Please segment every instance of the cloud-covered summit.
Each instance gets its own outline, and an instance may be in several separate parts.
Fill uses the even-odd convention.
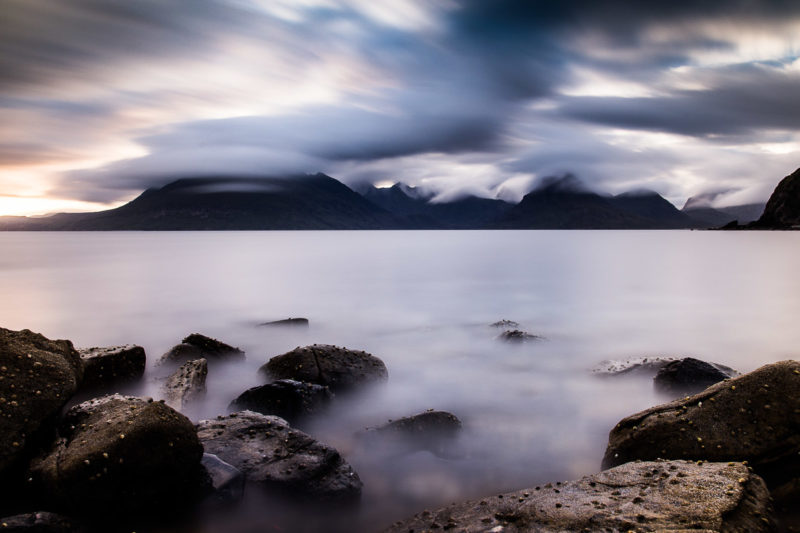
[[[0,134],[0,212],[37,212],[37,206],[71,202],[109,203],[128,199],[144,188],[185,175],[257,175],[323,171],[349,183],[392,180],[424,185],[444,197],[466,191],[517,200],[544,176],[574,173],[591,185],[614,192],[640,187],[654,189],[676,203],[710,190],[736,189],[742,201],[764,200],[780,177],[797,166],[800,72],[800,3],[779,1],[637,2],[466,0],[433,3],[415,0],[376,3],[363,0],[198,0],[189,7],[183,2],[100,0],[6,0],[0,22],[0,105],[5,119]]]

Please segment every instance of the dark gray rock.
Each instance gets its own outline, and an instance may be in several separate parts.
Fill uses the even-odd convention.
[[[439,456],[449,457],[454,454],[454,447],[462,427],[461,421],[454,415],[448,412],[430,410],[419,414],[395,420],[376,428],[369,428],[360,435],[364,442],[372,450],[381,449],[390,454],[413,452],[419,450],[428,450]]]
[[[70,409],[62,419],[59,429],[60,437],[51,451],[31,462],[30,475],[34,486],[45,500],[74,515],[95,518],[106,515],[146,516],[167,512],[173,513],[196,500],[205,488],[206,474],[200,463],[203,451],[192,423],[184,416],[163,404],[138,398],[113,395],[85,402]]]
[[[202,459],[202,465],[206,470],[211,480],[213,491],[210,496],[216,503],[232,503],[241,500],[244,493],[245,483],[245,476],[239,469],[223,461],[214,454],[204,453]]]
[[[800,477],[800,370],[800,363],[791,360],[765,366],[737,378],[716,384],[696,395],[651,408],[623,419],[610,432],[608,445],[603,462],[605,468],[639,459],[650,460],[657,458],[720,461],[736,461],[747,460],[772,488]]]
[[[0,328],[0,479],[13,467],[19,466],[27,446],[36,432],[43,430],[42,426],[52,422],[66,402],[77,390],[83,375],[80,357],[69,340],[52,340],[28,330],[14,331]]]
[[[308,416],[318,414],[324,411],[334,396],[327,386],[301,382],[289,379],[282,379],[274,382],[249,389],[236,398],[229,406],[229,411],[236,411],[249,410],[264,414],[279,416],[293,424]]]
[[[206,379],[208,371],[206,359],[197,359],[186,362],[182,365],[171,375],[167,379],[163,387],[166,404],[176,410],[181,411],[191,404],[203,398],[206,392]]]
[[[330,345],[315,344],[311,346],[299,347],[285,354],[272,358],[258,370],[273,379],[289,379],[328,386],[334,392],[346,391],[357,387],[387,381],[388,372],[384,363],[378,358],[364,351],[357,351]]]
[[[174,363],[182,363],[190,360],[204,358],[210,362],[231,361],[241,361],[245,359],[245,352],[237,348],[212,338],[194,332],[182,340],[181,344],[175,346],[159,358],[159,364]]]
[[[501,328],[505,330],[514,329],[518,329],[520,324],[514,321],[505,319],[500,319],[502,320],[490,324],[490,327]]]
[[[255,482],[266,488],[278,491],[283,495],[306,501],[352,503],[359,501],[362,484],[358,476],[336,450],[291,427],[281,418],[248,411],[245,411],[202,421],[197,426],[198,435],[207,453],[211,453],[242,471],[249,482]]]
[[[277,320],[263,323],[259,324],[260,326],[281,327],[298,327],[307,328],[309,325],[309,320],[306,318],[286,318],[288,319]]]
[[[630,463],[577,480],[547,485],[455,504],[433,511],[424,511],[385,530],[389,533],[439,531],[516,533],[521,532],[560,533],[570,531],[640,531],[771,532],[775,527],[768,492],[762,480],[741,463],[700,463],[681,461],[655,461]]]
[[[21,514],[3,518],[0,518],[0,531],[4,533],[77,533],[83,530],[81,526],[74,520],[68,517],[49,512],[36,512],[32,513]]]
[[[144,373],[146,364],[146,354],[142,347],[134,345],[125,345],[123,346],[85,348],[78,350],[83,365],[84,377],[81,388],[96,388],[105,386],[115,383],[140,379]]]
[[[724,366],[708,363],[694,358],[688,357],[676,361],[672,361],[660,368],[654,378],[654,385],[658,391],[667,394],[678,395],[693,394],[701,391],[709,386],[729,378],[737,376],[738,372]]]
[[[510,343],[523,343],[532,341],[541,340],[541,336],[534,335],[524,331],[515,329],[513,330],[507,330],[500,334],[497,338],[499,340]]]

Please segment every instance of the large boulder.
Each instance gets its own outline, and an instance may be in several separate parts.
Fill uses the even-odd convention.
[[[425,511],[388,528],[385,532],[400,533],[447,530],[463,532],[498,532],[509,533],[534,531],[544,533],[574,531],[687,531],[725,532],[744,531],[753,533],[773,531],[774,525],[769,504],[769,494],[762,480],[741,463],[698,463],[683,461],[655,461],[630,463],[574,481],[546,485],[452,505],[433,511]]]
[[[113,395],[85,402],[71,408],[62,419],[59,429],[60,437],[50,452],[31,462],[30,473],[34,487],[57,508],[94,519],[106,515],[155,515],[165,511],[176,512],[184,505],[193,502],[205,488],[207,477],[201,465],[203,450],[193,425],[187,418],[162,403],[138,398]]]
[[[18,465],[25,452],[26,445],[45,422],[52,421],[67,401],[76,391],[82,379],[82,367],[79,355],[69,340],[52,340],[28,330],[14,331],[0,328],[0,480],[10,468]]]
[[[673,395],[683,395],[697,393],[714,384],[729,378],[737,376],[738,372],[724,366],[705,362],[691,357],[669,362],[658,370],[653,379],[656,389],[660,392]]]
[[[394,420],[375,428],[369,428],[359,435],[362,441],[372,450],[380,449],[389,454],[406,453],[422,450],[428,450],[439,456],[448,457],[454,455],[454,446],[462,427],[461,421],[454,415],[448,412],[430,410],[419,414]]]
[[[0,532],[7,533],[79,533],[84,529],[71,518],[50,512],[33,512],[0,518]]]
[[[159,364],[182,363],[191,360],[203,358],[213,362],[230,361],[241,361],[245,359],[245,352],[238,348],[217,340],[198,333],[193,333],[184,338],[181,343],[173,347],[159,358]]]
[[[721,461],[748,461],[770,486],[777,486],[800,476],[800,364],[796,361],[785,361],[765,366],[744,376],[713,385],[704,391],[693,396],[654,407],[623,419],[610,432],[609,441],[603,462],[605,468],[636,460],[650,460],[658,458]]]
[[[274,382],[249,389],[236,398],[229,406],[229,410],[234,411],[247,410],[280,417],[293,424],[309,416],[321,413],[329,404],[333,396],[328,386],[300,382],[288,379],[282,379]]]
[[[358,476],[336,450],[291,427],[281,418],[248,411],[243,411],[200,422],[197,427],[199,437],[207,453],[213,454],[242,471],[249,482],[255,482],[268,489],[274,489],[282,494],[305,500],[330,503],[353,503],[360,498],[362,484]]]
[[[131,345],[86,348],[78,350],[83,366],[84,376],[82,388],[96,388],[120,382],[140,379],[144,373],[146,364],[146,356],[145,351],[141,346]]]
[[[316,344],[311,346],[299,347],[282,355],[273,357],[258,370],[273,379],[291,379],[328,386],[334,392],[344,391],[368,384],[386,381],[388,377],[388,372],[383,361],[367,352],[352,350],[331,345]]]
[[[163,387],[164,395],[166,404],[175,409],[181,411],[191,404],[196,402],[204,397],[206,392],[206,379],[208,371],[206,359],[197,359],[186,362],[182,365],[172,374],[167,379]]]

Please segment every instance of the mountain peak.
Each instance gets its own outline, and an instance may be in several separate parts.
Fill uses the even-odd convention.
[[[531,193],[559,194],[571,193],[588,194],[596,194],[588,188],[583,181],[573,174],[569,173],[562,176],[549,176],[542,179],[537,187]]]

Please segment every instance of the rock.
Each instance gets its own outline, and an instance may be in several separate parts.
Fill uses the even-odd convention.
[[[490,327],[506,329],[515,329],[519,328],[519,323],[510,320],[504,319],[500,319],[502,320],[490,324]]]
[[[211,480],[213,491],[210,496],[215,501],[219,503],[229,503],[241,500],[244,492],[245,480],[244,474],[237,468],[223,461],[214,454],[204,453],[202,459],[202,465],[206,470]]]
[[[736,371],[727,367],[709,363],[688,357],[676,361],[672,361],[660,368],[654,378],[654,385],[659,392],[677,395],[693,394],[703,390],[709,386],[739,374]]]
[[[75,515],[94,518],[105,515],[114,518],[127,515],[148,516],[164,512],[175,513],[183,506],[195,501],[205,487],[206,475],[200,463],[203,451],[192,423],[185,417],[162,403],[117,394],[82,403],[72,408],[64,415],[59,428],[60,438],[50,452],[39,457],[31,463],[30,474],[34,485],[45,499]]]
[[[507,330],[500,334],[496,339],[511,343],[522,343],[541,339],[541,337],[536,335],[531,334],[524,331],[518,330]]]
[[[83,529],[72,519],[64,516],[49,512],[35,512],[0,518],[0,530],[4,533],[77,533]]]
[[[470,532],[513,532],[620,531],[695,531],[722,532],[745,531],[754,533],[773,531],[775,526],[769,504],[769,495],[763,481],[740,463],[696,463],[684,461],[655,461],[630,463],[577,480],[547,485],[455,504],[433,511],[425,511],[388,528],[386,532],[400,533],[447,530]]]
[[[249,410],[264,414],[279,416],[293,424],[307,416],[320,413],[327,407],[334,395],[327,386],[301,382],[289,379],[283,379],[267,384],[249,389],[236,398],[229,406],[229,411]]]
[[[146,354],[142,347],[134,345],[125,345],[123,346],[85,348],[78,350],[83,366],[84,376],[82,388],[91,388],[100,387],[117,382],[140,379],[144,373],[146,364]]]
[[[213,454],[242,471],[249,481],[299,499],[326,502],[353,503],[360,498],[362,484],[358,476],[336,450],[291,427],[281,418],[248,411],[244,411],[211,420],[203,420],[197,425],[198,434],[206,452]]]
[[[384,363],[378,358],[366,352],[351,350],[330,345],[316,345],[299,347],[285,354],[272,358],[258,370],[274,379],[291,379],[328,386],[334,392],[340,392],[373,383],[387,381],[388,372]]]
[[[419,450],[428,450],[439,456],[451,457],[453,447],[462,427],[461,421],[454,415],[448,412],[430,410],[419,414],[392,421],[380,427],[368,429],[360,435],[370,449],[382,448],[391,454],[398,453],[407,453]]]
[[[770,486],[777,486],[800,476],[800,362],[785,361],[765,366],[744,376],[713,385],[702,392],[690,397],[654,407],[623,419],[610,432],[608,445],[603,462],[604,468],[638,459],[649,460],[657,458],[720,461],[748,461]]]
[[[258,325],[263,326],[278,326],[305,327],[306,329],[309,325],[309,320],[306,318],[288,318],[286,319],[278,320],[262,323]]]
[[[221,361],[239,361],[244,360],[245,355],[244,351],[212,338],[197,333],[193,333],[183,339],[181,344],[175,346],[159,358],[159,364],[171,363],[181,363],[190,360],[204,358],[210,361],[216,362]]]
[[[670,357],[640,357],[623,360],[606,360],[593,367],[591,371],[594,375],[602,377],[610,377],[626,375],[642,375],[652,377],[662,368],[667,364],[676,360]]]
[[[206,392],[206,379],[208,371],[206,359],[195,359],[185,363],[180,367],[171,375],[167,379],[163,387],[166,404],[174,409],[181,411],[189,405],[203,398]]]
[[[749,226],[758,229],[787,229],[800,227],[800,168],[782,179],[771,195],[759,220]]]
[[[82,367],[78,353],[69,340],[52,340],[28,330],[14,331],[0,328],[0,480],[12,467],[19,466],[34,435],[47,422],[52,421],[67,401],[76,391],[82,379]]]

